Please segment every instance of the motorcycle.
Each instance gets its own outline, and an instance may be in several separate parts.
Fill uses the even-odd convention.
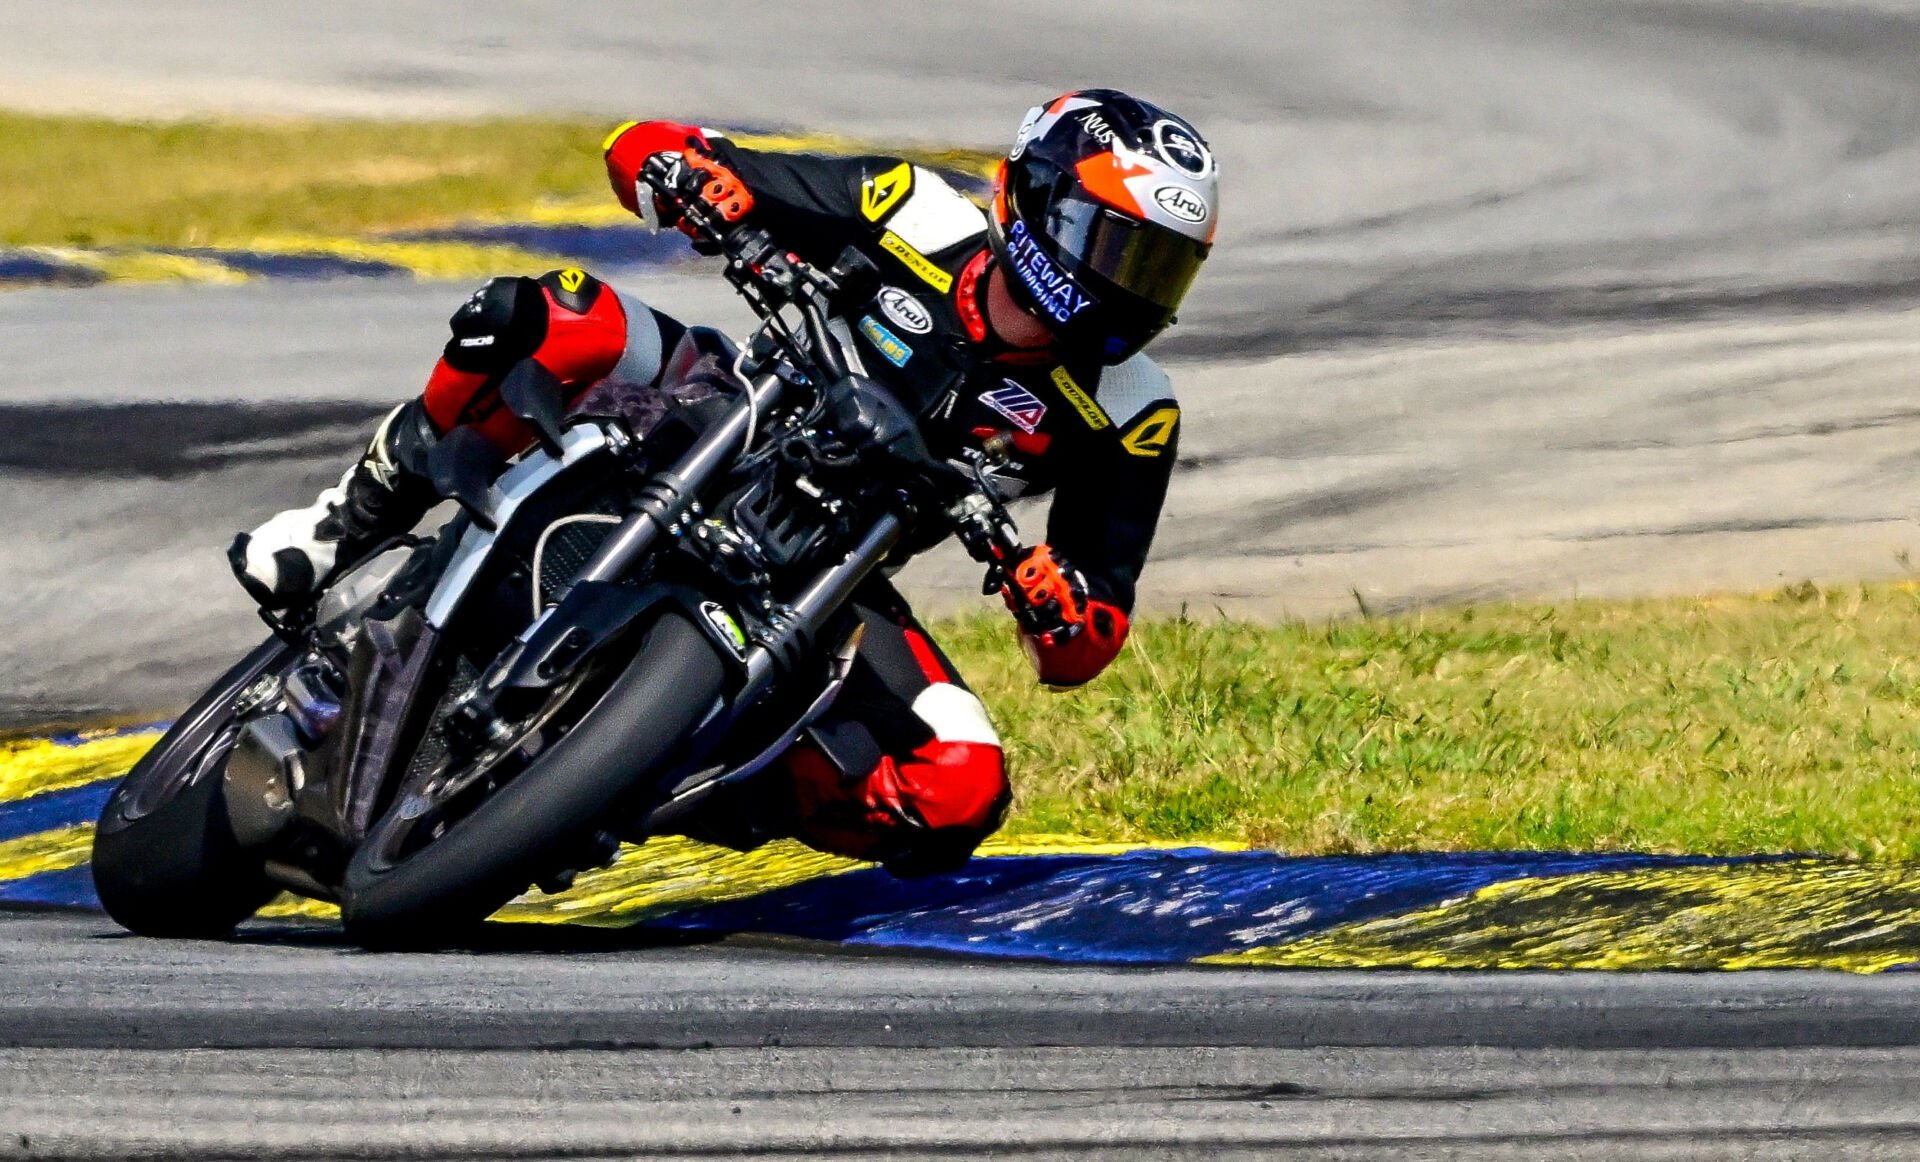
[[[531,885],[562,891],[579,871],[610,863],[621,844],[679,832],[747,848],[774,834],[741,793],[835,703],[860,640],[851,600],[867,580],[914,548],[956,533],[996,589],[1021,547],[993,478],[1005,444],[935,457],[907,407],[851,368],[838,314],[871,298],[880,281],[873,265],[851,248],[824,271],[780,250],[765,233],[720,221],[667,164],[650,164],[642,177],[725,258],[725,275],[762,320],[743,345],[694,327],[671,357],[662,383],[693,398],[645,432],[620,415],[566,414],[561,383],[530,359],[502,378],[501,400],[537,434],[537,444],[507,465],[477,433],[458,428],[434,446],[427,467],[437,490],[459,508],[434,536],[392,538],[298,612],[262,615],[274,633],[202,694],[112,793],[96,828],[91,869],[99,898],[113,920],[139,935],[220,938],[284,890],[337,904],[348,936],[370,948],[426,948],[459,939]]]

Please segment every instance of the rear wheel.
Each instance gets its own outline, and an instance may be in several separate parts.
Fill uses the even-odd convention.
[[[407,788],[373,827],[347,869],[342,913],[349,936],[371,948],[429,947],[460,938],[538,878],[558,869],[569,852],[590,846],[598,824],[660,769],[715,704],[724,690],[725,669],[710,640],[685,617],[669,611],[650,626],[631,662],[610,684],[587,678],[551,698],[546,707],[506,739],[467,759],[444,762],[417,786]]]
[[[151,936],[205,938],[223,937],[278,893],[263,873],[261,858],[240,848],[228,823],[222,791],[222,775],[237,733],[236,701],[256,681],[285,665],[294,651],[275,638],[261,645],[213,684],[116,787],[103,810],[95,832],[91,869],[96,892],[110,917],[134,933]]]

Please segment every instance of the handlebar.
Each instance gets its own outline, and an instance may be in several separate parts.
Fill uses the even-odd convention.
[[[831,305],[843,288],[838,280],[777,245],[766,231],[727,221],[699,195],[700,180],[667,154],[654,154],[640,169],[639,180],[665,203],[677,209],[693,236],[726,260],[724,275],[761,318],[774,350],[827,394],[849,379],[848,364],[828,326]],[[931,480],[950,486],[953,499],[945,511],[960,541],[974,559],[987,566],[982,592],[992,594],[1011,582],[1008,575],[1024,552],[1017,530],[985,473],[1006,460],[1009,442],[1005,436],[993,438],[975,459],[972,473],[944,461],[930,460],[922,466]],[[780,313],[789,306],[798,314],[801,334],[796,334]],[[1027,617],[1016,617],[1028,630]]]
[[[686,177],[689,171],[665,154],[654,154],[641,168],[639,179],[663,201],[675,208],[694,236],[727,260],[724,275],[764,321],[777,348],[804,373],[827,385],[846,377],[848,366],[828,328],[829,306],[841,287],[832,277],[776,245],[767,231],[728,222],[699,195],[698,180]],[[781,317],[780,311],[790,306],[798,313],[805,344]]]

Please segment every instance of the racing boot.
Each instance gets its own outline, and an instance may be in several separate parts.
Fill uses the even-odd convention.
[[[439,499],[426,476],[425,455],[438,438],[420,400],[415,399],[395,409],[380,423],[367,450],[342,477],[339,484],[322,492],[312,505],[279,513],[251,532],[238,533],[228,551],[229,561],[240,583],[261,606],[272,611],[293,608],[312,601],[339,575],[357,564],[384,539],[413,527]]]

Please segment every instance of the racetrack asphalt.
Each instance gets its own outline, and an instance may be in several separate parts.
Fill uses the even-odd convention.
[[[530,1157],[749,1156],[1359,1157],[1790,1158],[1833,1149],[1848,1157],[1897,1157],[1920,1144],[1920,978],[1910,974],[1488,974],[1100,970],[860,956],[808,944],[655,945],[620,932],[514,926],[475,952],[398,956],[354,952],[329,930],[264,924],[224,946],[127,938],[97,915],[27,914],[0,917],[0,1157]]]
[[[417,116],[530,110],[662,115],[984,147],[1003,140],[1028,102],[1086,80],[1134,87],[1192,115],[1225,158],[1228,205],[1218,253],[1166,351],[1187,407],[1186,463],[1145,588],[1149,602],[1306,614],[1491,597],[1675,591],[1900,574],[1914,539],[1909,496],[1920,417],[1920,4],[1839,0],[1337,0],[1217,3],[1176,16],[1134,5],[751,5],[729,9],[578,0],[529,16],[504,3],[108,3],[10,7],[0,45],[0,104],[132,114],[234,110]],[[363,956],[307,930],[272,930],[234,947],[130,941],[97,916],[0,916],[0,1156],[521,1157],[826,1153],[958,1157],[1016,1150],[1066,1157],[1908,1157],[1920,1152],[1915,977],[1794,974],[1580,976],[1089,970],[846,957],[813,946],[524,947],[416,959]],[[229,533],[325,484],[374,410],[419,385],[465,287],[360,282],[182,290],[29,291],[1,295],[0,723],[175,709],[256,631],[219,555]],[[728,317],[724,290],[662,277],[634,289],[696,318]],[[934,561],[919,592],[951,600],[966,578]]]

